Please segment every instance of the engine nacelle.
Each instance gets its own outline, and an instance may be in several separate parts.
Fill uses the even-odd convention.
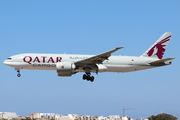
[[[98,72],[106,72],[108,68],[105,66],[101,64],[96,65],[98,66]]]
[[[65,76],[63,77],[67,76],[71,76],[71,75],[76,73],[74,71],[76,67],[74,64],[75,63],[68,62],[58,62],[56,65],[58,76]]]

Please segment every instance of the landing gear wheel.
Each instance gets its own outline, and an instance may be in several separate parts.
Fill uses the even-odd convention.
[[[22,76],[20,75],[22,74],[17,74],[18,77]]]
[[[18,73],[17,76],[20,77],[21,76],[20,71],[20,69],[19,68],[15,68],[15,69]]]
[[[91,78],[90,75],[87,75],[87,79],[88,81],[92,79]]]
[[[85,70],[85,74],[83,76],[83,80],[85,80],[93,82],[94,80],[94,76],[91,76],[91,69],[90,71],[91,68],[87,66],[87,67],[82,68]],[[97,70],[96,73],[98,72]]]
[[[84,80],[88,77],[87,76],[85,73],[83,76],[83,80]]]
[[[94,76],[92,76],[90,81],[93,82],[94,80]]]
[[[91,76],[88,74],[89,75],[85,74],[83,76],[83,80],[85,80],[93,82],[94,80],[94,76]]]

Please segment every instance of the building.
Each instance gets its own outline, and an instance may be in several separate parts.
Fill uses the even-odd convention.
[[[133,119],[127,116],[125,116],[121,118],[123,119],[121,120],[133,120]]]
[[[78,115],[74,114],[63,115],[57,114],[55,116],[55,120],[78,120],[77,117],[78,119]]]
[[[59,120],[71,120],[69,116],[67,115],[62,115]]]
[[[34,119],[39,118],[39,113],[30,113],[32,114],[28,115],[29,118]]]
[[[98,116],[94,116],[86,115],[82,115],[84,116],[80,116],[78,120],[98,120]]]
[[[100,116],[99,115],[98,120],[108,120],[108,118],[106,117]]]
[[[80,117],[80,116],[76,114],[68,114],[68,115],[70,118],[72,120],[81,120],[79,119]]]
[[[50,119],[54,119],[55,115],[55,113],[39,113],[39,118]]]
[[[29,118],[34,119],[55,119],[55,113],[30,113],[32,114],[28,115]]]
[[[18,116],[17,120],[18,118],[18,120],[25,119],[28,117],[22,116]]]
[[[110,120],[121,120],[121,117],[118,115],[109,115],[108,118]]]
[[[59,114],[55,114],[54,118],[55,117],[54,119],[56,120],[60,120],[61,115]]]
[[[0,118],[6,119],[13,118],[17,118],[17,114],[14,112],[0,112]]]

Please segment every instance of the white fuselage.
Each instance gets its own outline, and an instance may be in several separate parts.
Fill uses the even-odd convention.
[[[72,62],[72,63],[85,59],[92,57],[94,55],[86,55],[66,54],[43,54],[31,53],[27,53],[25,54],[20,54],[9,57],[8,59],[4,61],[4,64],[8,65],[8,66],[19,69],[36,70],[57,70],[56,68],[56,64],[59,62]],[[149,63],[153,61],[160,60],[158,59],[157,59],[146,57],[125,56],[124,56],[110,56],[109,59],[104,61],[103,64],[99,64],[99,72],[130,72],[134,71],[147,69],[157,67],[155,66],[151,66]],[[85,72],[85,70],[80,68],[75,70],[77,71],[75,72]],[[93,72],[95,71],[90,71]]]
[[[94,80],[94,76],[91,76],[91,72],[96,72],[94,73],[103,72],[129,72],[148,69],[161,66],[170,65],[173,58],[170,58],[162,59],[163,56],[172,34],[171,32],[166,32],[148,49],[140,56],[139,57],[131,56],[112,56],[112,53],[116,52],[118,50],[124,48],[122,47],[118,47],[109,51],[96,55],[88,55],[66,54],[44,54],[32,53],[20,54],[9,57],[8,59],[4,61],[4,65],[5,64],[16,69],[18,73],[17,76],[19,77],[21,76],[20,71],[20,69],[35,70],[56,70],[58,76],[66,77],[71,76],[79,72],[86,72],[83,76],[83,80],[85,80],[93,82]]]

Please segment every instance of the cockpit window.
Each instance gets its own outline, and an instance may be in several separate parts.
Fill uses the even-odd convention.
[[[7,60],[11,60],[13,58],[7,58]]]

